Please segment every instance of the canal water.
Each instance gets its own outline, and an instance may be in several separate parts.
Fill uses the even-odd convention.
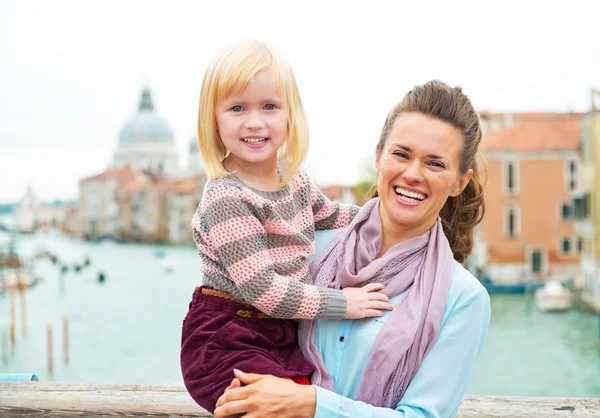
[[[30,256],[43,249],[51,250],[71,265],[82,262],[88,256],[92,264],[78,273],[71,269],[62,276],[59,268],[48,260],[36,260],[36,272],[44,280],[26,293],[27,325],[26,336],[22,331],[20,306],[17,302],[16,344],[5,360],[0,357],[0,373],[34,373],[43,381],[66,381],[123,384],[182,384],[179,366],[180,328],[194,287],[199,283],[199,261],[195,248],[146,245],[83,242],[55,235],[18,236],[17,248],[20,253]],[[570,397],[600,397],[600,345],[597,316],[574,311],[550,314],[539,312],[526,296],[520,295],[492,295],[492,321],[483,352],[467,391],[472,394]],[[9,297],[0,295],[0,335],[8,336],[9,314]],[[69,364],[63,358],[63,315],[69,317]],[[48,373],[47,332],[48,323],[53,327],[53,374]],[[176,270],[169,272],[160,267],[163,260],[156,255],[162,250]],[[97,280],[101,271],[106,279],[102,284]],[[0,232],[0,241],[8,237]]]

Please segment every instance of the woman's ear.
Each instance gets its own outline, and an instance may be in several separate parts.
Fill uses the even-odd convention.
[[[462,174],[456,187],[451,194],[452,197],[456,197],[456,196],[460,195],[467,186],[473,175],[473,171],[474,170],[470,169],[464,174]]]
[[[377,172],[381,171],[380,170],[380,155],[378,155],[376,156],[375,167]]]

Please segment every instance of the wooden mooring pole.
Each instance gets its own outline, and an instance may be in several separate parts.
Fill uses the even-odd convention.
[[[14,346],[16,341],[15,331],[16,319],[16,314],[15,310],[16,310],[15,304],[16,306],[15,295],[15,289],[11,287],[9,290],[10,302],[10,340],[12,345]]]
[[[66,313],[63,317],[63,347],[64,363],[67,364],[69,363],[69,318],[67,314]]]
[[[52,335],[52,326],[49,322],[49,324],[47,324],[47,341],[48,363],[48,371],[51,376],[53,373],[53,356]]]
[[[19,282],[18,286],[20,295],[21,313],[21,317],[22,335],[25,336],[27,335],[27,331],[26,310],[26,292],[27,288],[25,284],[21,282]]]

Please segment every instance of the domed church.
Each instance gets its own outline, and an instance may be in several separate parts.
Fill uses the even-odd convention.
[[[168,124],[155,113],[152,97],[149,88],[145,87],[142,91],[137,112],[124,123],[119,135],[119,144],[111,165],[113,167],[124,167],[128,166],[134,169],[145,170],[155,173],[162,173],[169,177],[178,175],[178,154],[175,147],[173,133]]]

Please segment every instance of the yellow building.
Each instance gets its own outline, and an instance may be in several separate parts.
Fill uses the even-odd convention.
[[[574,194],[575,214],[578,221],[576,227],[582,238],[581,269],[583,284],[583,300],[591,307],[600,313],[600,143],[600,107],[595,104],[596,99],[600,99],[600,91],[592,89],[591,94],[592,110],[581,118],[581,149],[582,171],[582,188]]]

